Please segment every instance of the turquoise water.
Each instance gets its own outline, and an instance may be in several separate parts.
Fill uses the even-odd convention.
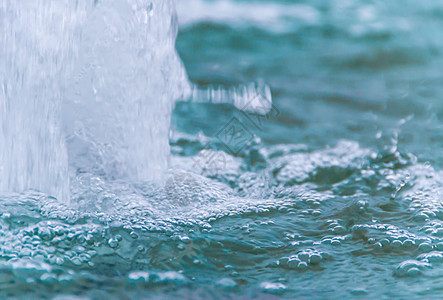
[[[308,298],[320,299],[363,298],[441,299],[443,295],[443,156],[443,76],[443,2],[391,1],[277,1],[191,0],[178,2],[179,30],[176,47],[192,82],[204,87],[219,85],[229,88],[256,81],[259,88],[266,82],[272,90],[273,107],[265,117],[222,104],[176,103],[172,118],[170,171],[163,185],[134,181],[107,181],[99,176],[79,172],[71,182],[72,204],[67,205],[36,191],[0,196],[0,298],[50,298],[133,299]]]

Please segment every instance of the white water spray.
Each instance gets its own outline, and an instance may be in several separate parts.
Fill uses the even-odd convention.
[[[69,0],[55,1],[35,0],[31,1],[1,1],[0,7],[0,191],[22,191],[31,187],[61,198],[66,198],[68,191],[67,159],[66,150],[60,130],[60,106],[63,95],[63,85],[72,66],[75,49],[74,37],[76,28],[82,16],[72,13],[76,7]]]
[[[82,26],[82,38],[78,41],[80,50],[73,78],[68,85],[67,94],[63,103],[64,130],[67,134],[68,148],[70,165],[74,170],[97,173],[109,179],[127,179],[141,181],[160,179],[167,166],[169,151],[169,127],[172,110],[175,100],[184,96],[190,89],[185,70],[175,50],[175,42],[177,27],[175,12],[171,1],[157,1],[122,0],[109,2],[100,2],[88,12],[86,20]]]
[[[69,199],[69,168],[72,174],[86,172],[96,174],[105,179],[127,179],[131,181],[148,181],[160,179],[168,166],[169,148],[169,132],[172,109],[176,100],[221,103],[231,103],[241,108],[254,95],[254,85],[228,91],[216,90],[203,91],[192,87],[175,49],[175,40],[177,32],[176,16],[172,0],[118,0],[110,2],[87,0],[38,0],[22,2],[7,0],[0,3],[0,87],[0,191],[20,192],[27,189],[36,189],[66,201]],[[263,95],[270,99],[269,88],[265,88]]]

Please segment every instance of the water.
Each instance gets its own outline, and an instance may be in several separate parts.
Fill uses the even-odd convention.
[[[175,46],[172,3],[121,0],[114,5],[80,0],[77,7],[67,2],[36,1],[33,10],[25,9],[32,4],[1,4],[0,16],[2,33],[11,33],[11,20],[34,20],[40,31],[22,30],[18,36],[29,38],[13,40],[10,34],[1,35],[2,120],[0,152],[0,188],[17,192],[0,194],[0,297],[32,298],[218,298],[222,297],[271,298],[385,298],[438,299],[443,296],[442,151],[442,67],[441,40],[443,3],[356,1],[274,1],[194,0],[177,2],[179,31]],[[53,11],[64,14],[64,19],[32,17]],[[13,73],[26,74],[20,82]],[[15,19],[4,7],[20,15]],[[174,51],[176,47],[188,74]],[[64,47],[48,47],[59,42]],[[267,116],[253,114],[267,111]]]
[[[61,109],[62,83],[66,77],[67,69],[71,68],[74,48],[69,39],[75,29],[76,16],[68,12],[72,9],[66,2],[60,3],[37,1],[28,4],[2,3],[1,10],[1,46],[0,50],[1,88],[0,107],[1,119],[0,142],[0,191],[20,191],[32,187],[65,199],[68,187],[66,147],[61,137],[59,113]],[[30,26],[40,30],[29,30]]]
[[[100,1],[94,7],[85,11],[86,19],[81,25],[81,35],[79,44],[78,59],[72,81],[68,85],[63,118],[67,135],[70,164],[78,172],[94,172],[111,179],[125,179],[145,181],[160,178],[167,167],[169,151],[169,128],[171,112],[176,99],[185,97],[190,88],[186,73],[174,47],[177,28],[175,12],[171,1],[117,1],[111,5]]]

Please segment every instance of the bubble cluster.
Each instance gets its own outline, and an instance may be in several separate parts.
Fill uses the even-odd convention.
[[[388,282],[424,275],[437,278],[442,261],[443,242],[440,235],[442,224],[439,218],[440,209],[432,197],[421,193],[428,188],[426,181],[439,185],[440,175],[434,172],[422,177],[420,164],[407,164],[395,170],[371,164],[371,151],[357,147],[352,143],[343,143],[336,147],[313,152],[320,157],[306,182],[280,181],[275,162],[289,161],[293,155],[309,155],[306,147],[272,147],[261,151],[265,163],[259,169],[243,171],[243,163],[220,176],[184,168],[177,171],[170,170],[164,183],[132,183],[108,180],[89,173],[78,174],[73,179],[73,198],[75,205],[64,205],[52,198],[36,192],[5,196],[0,203],[0,262],[3,282],[15,281],[7,286],[12,292],[20,282],[50,289],[65,288],[75,293],[84,284],[94,288],[106,283],[110,290],[119,287],[130,293],[172,286],[178,290],[202,284],[222,293],[246,293],[248,286],[262,293],[284,295],[292,293],[295,281],[304,290],[311,283],[319,289],[322,279],[313,283],[310,276],[331,276],[327,280],[338,281],[365,274],[374,285],[380,276]],[[348,286],[346,294],[374,296],[374,292],[366,286]],[[343,177],[336,180],[318,180],[318,174],[337,176],[336,164],[342,164]],[[180,158],[181,164],[189,167],[193,160]],[[416,219],[424,211],[428,217]],[[436,211],[435,216],[429,214],[429,209]],[[384,192],[383,197],[371,195]],[[249,160],[245,157],[234,160]]]
[[[325,252],[318,251],[314,249],[306,249],[288,257],[284,257],[278,260],[276,266],[293,270],[301,271],[305,271],[309,268],[315,268],[319,266],[322,262],[326,260],[331,259],[331,256]]]
[[[394,274],[399,277],[403,277],[407,276],[414,277],[420,275],[425,268],[429,268],[430,264],[421,261],[413,260],[407,260],[403,262],[395,269]]]

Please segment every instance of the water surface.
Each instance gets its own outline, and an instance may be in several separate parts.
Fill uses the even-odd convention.
[[[72,175],[70,206],[37,191],[2,196],[0,203],[0,297],[35,297],[138,298],[161,299],[169,298],[212,299],[239,297],[264,299],[271,298],[381,298],[438,299],[443,297],[443,183],[442,162],[443,130],[442,50],[443,2],[421,3],[414,1],[276,1],[191,0],[177,2],[179,30],[176,46],[191,81],[201,87],[221,85],[227,88],[255,82],[268,84],[272,90],[273,106],[266,118],[222,104],[176,103],[172,118],[170,170],[162,184],[123,178],[115,180],[97,172],[77,172]]]

